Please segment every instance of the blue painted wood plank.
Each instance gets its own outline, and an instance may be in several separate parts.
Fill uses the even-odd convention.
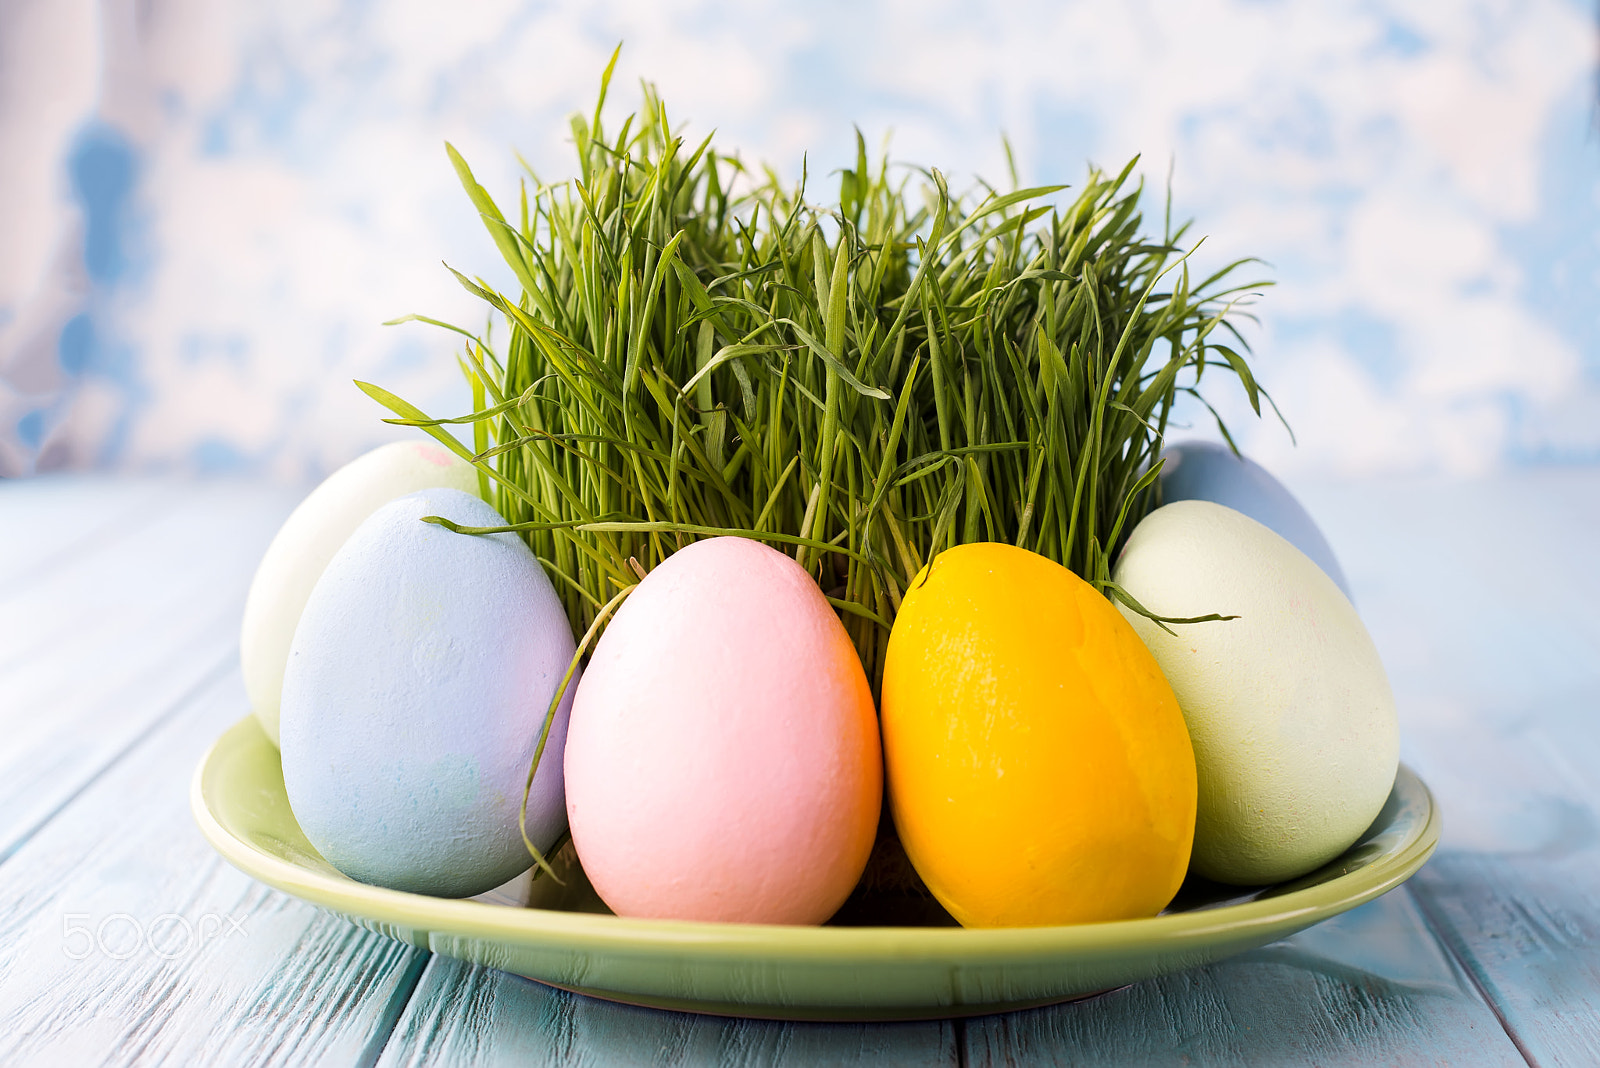
[[[133,479],[102,475],[77,475],[0,480],[0,600],[19,587],[36,581],[97,545],[111,542],[177,505],[189,488],[171,480]]]
[[[0,597],[0,781],[0,859],[6,856],[71,796],[177,705],[180,699],[236,661],[238,623],[247,584],[262,551],[293,502],[289,494],[270,489],[202,484],[161,489],[174,502],[144,522],[125,524],[81,546],[72,559]],[[34,502],[30,520],[46,527],[67,527],[82,507],[69,493]],[[0,530],[15,531],[16,512],[0,512]],[[101,493],[98,483],[83,486],[85,497]]]
[[[1469,979],[1440,948],[1403,889],[1276,944],[1204,968],[1140,984],[1084,1002],[968,1021],[965,1030],[966,1065],[1317,1065],[1321,1066],[1436,1065],[1523,1066],[1523,1059]]]
[[[261,487],[198,483],[181,494],[178,505],[149,522],[119,529],[118,536],[94,540],[67,563],[0,600],[0,673],[57,650],[81,650],[95,643],[108,649],[126,638],[129,626],[154,626],[171,617],[194,617],[188,598],[210,595],[218,606],[242,604],[243,592],[263,551],[293,503],[291,495]],[[0,527],[11,527],[6,519],[0,517]]]
[[[1312,487],[1303,494],[1348,566],[1358,600],[1386,662],[1401,710],[1404,756],[1430,784],[1444,809],[1444,833],[1439,853],[1411,884],[1424,912],[1488,997],[1529,1059],[1543,1065],[1600,1065],[1600,774],[1600,552],[1600,468],[1531,471],[1471,482],[1400,481],[1349,487]]]
[[[945,1022],[890,1024],[825,1024],[736,1020],[632,1007],[567,993],[515,976],[436,956],[430,963],[378,1064],[390,1068],[418,1066],[655,1065],[886,1065],[929,1066],[957,1064],[956,1024]]]
[[[224,863],[202,839],[187,810],[191,772],[212,738],[243,712],[243,685],[235,671],[205,687],[136,749],[98,779],[0,867],[0,1062],[8,1066],[77,1064],[180,1065],[311,1063],[370,1064],[377,1057],[427,958],[423,952],[349,924],[255,882]]]

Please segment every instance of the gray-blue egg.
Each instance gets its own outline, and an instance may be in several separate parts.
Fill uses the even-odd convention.
[[[1329,544],[1307,512],[1279,481],[1257,463],[1238,455],[1223,443],[1187,442],[1164,450],[1165,465],[1160,476],[1163,503],[1185,500],[1205,500],[1231,508],[1259,522],[1287,540],[1319,566],[1352,601],[1346,578]]]
[[[480,894],[520,874],[531,864],[518,827],[524,784],[550,701],[576,649],[566,615],[538,559],[514,534],[464,535],[419,520],[437,514],[465,526],[502,526],[506,522],[484,501],[455,489],[429,489],[386,503],[361,524],[331,560],[312,592],[294,634],[284,679],[280,726],[282,765],[287,796],[306,837],[333,866],[357,881],[448,898]],[[563,752],[574,679],[552,725],[528,800],[527,835],[540,849],[548,849],[565,827]]]

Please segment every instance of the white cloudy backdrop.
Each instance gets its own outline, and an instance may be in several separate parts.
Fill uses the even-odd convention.
[[[566,114],[591,104],[598,74],[616,41],[625,41],[612,116],[635,104],[640,77],[657,82],[677,120],[794,177],[806,152],[814,176],[846,162],[857,124],[874,144],[892,130],[895,155],[959,174],[1004,175],[1000,133],[1012,139],[1024,182],[1078,181],[1086,157],[1113,168],[1141,151],[1158,192],[1173,161],[1176,209],[1209,237],[1207,256],[1260,255],[1278,283],[1259,304],[1258,368],[1300,436],[1242,418],[1237,397],[1226,405],[1250,452],[1283,473],[1472,472],[1505,465],[1600,461],[1600,146],[1595,113],[1596,12],[1588,0],[1422,2],[920,3],[633,2],[606,4],[384,0],[258,4],[196,0],[3,0],[0,4],[0,475],[68,467],[250,471],[307,479],[386,437],[375,408],[348,383],[367,377],[441,409],[464,405],[447,334],[380,323],[409,311],[472,323],[481,314],[438,262],[493,276],[495,253],[455,183],[440,142],[454,141],[493,191],[515,189],[515,148],[549,178],[570,173]]]

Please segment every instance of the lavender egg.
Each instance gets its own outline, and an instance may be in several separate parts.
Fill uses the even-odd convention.
[[[1160,477],[1163,503],[1187,500],[1202,500],[1226,506],[1261,523],[1305,554],[1353,601],[1349,585],[1333,551],[1312,518],[1282,483],[1257,463],[1235,453],[1225,445],[1207,442],[1186,442],[1167,449],[1163,455],[1166,462]]]
[[[463,535],[419,520],[437,514],[465,526],[500,526],[505,522],[487,503],[457,489],[429,489],[396,499],[366,518],[332,559],[311,593],[294,634],[283,684],[280,727],[282,764],[288,800],[307,838],[336,869],[361,882],[443,897],[463,897],[485,892],[527,870],[531,861],[518,828],[524,784],[550,702],[576,648],[565,613],[537,558],[515,534]],[[565,827],[563,755],[571,688],[552,724],[528,800],[527,832],[534,845],[547,850]]]

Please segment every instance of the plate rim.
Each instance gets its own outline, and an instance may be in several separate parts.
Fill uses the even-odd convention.
[[[517,908],[464,899],[448,899],[383,888],[320,873],[268,853],[231,832],[211,810],[206,795],[207,772],[255,719],[249,714],[225,730],[206,751],[190,780],[191,812],[208,843],[234,867],[270,886],[348,917],[361,917],[424,931],[550,949],[588,951],[622,950],[642,956],[677,956],[690,949],[769,963],[784,960],[817,964],[859,961],[863,956],[892,958],[898,962],[982,963],[988,958],[1015,963],[1126,952],[1131,944],[1156,940],[1177,950],[1189,942],[1210,943],[1220,937],[1281,928],[1298,929],[1371,901],[1406,881],[1437,849],[1441,825],[1440,808],[1424,780],[1402,762],[1397,767],[1396,783],[1404,776],[1413,781],[1426,807],[1426,816],[1404,841],[1373,863],[1310,887],[1243,902],[1144,918],[1072,925],[1002,928],[770,925],[624,917],[529,907]],[[1328,889],[1351,879],[1348,891],[1329,902]]]

